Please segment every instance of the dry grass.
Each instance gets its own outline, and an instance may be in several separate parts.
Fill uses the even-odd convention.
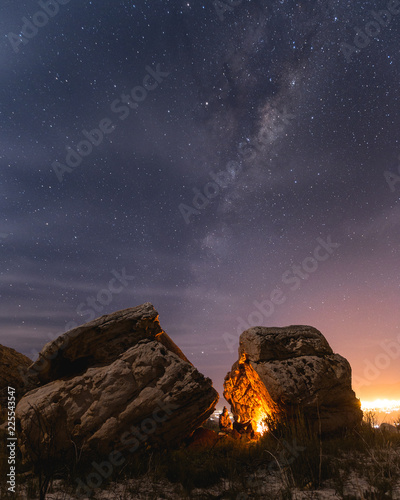
[[[115,498],[119,500],[138,499],[148,499],[213,498],[243,500],[272,498],[277,500],[282,499],[335,498],[349,500],[360,499],[369,500],[400,499],[400,434],[383,433],[374,428],[373,415],[366,415],[366,419],[359,429],[341,436],[322,439],[311,433],[301,418],[278,426],[270,422],[270,431],[256,442],[246,442],[223,439],[210,449],[193,449],[182,447],[177,450],[167,450],[162,452],[143,450],[139,454],[133,455],[94,491],[93,499]],[[48,491],[46,498],[64,500],[75,498],[75,476],[83,479],[92,471],[91,466],[80,463],[78,468],[75,464],[63,464],[63,468],[54,472]],[[39,499],[39,481],[37,477],[25,474],[18,477],[19,495],[8,496],[5,487],[0,485],[0,497],[6,499]],[[4,478],[4,456],[0,455],[1,472]]]

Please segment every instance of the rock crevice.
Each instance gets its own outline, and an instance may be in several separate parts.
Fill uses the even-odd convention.
[[[263,415],[279,421],[285,418],[291,418],[300,411],[315,430],[321,427],[323,433],[335,432],[340,429],[353,427],[361,422],[362,416],[360,404],[351,387],[351,368],[347,360],[338,354],[334,354],[325,337],[316,329],[310,326],[296,325],[282,328],[253,327],[242,333],[239,346],[239,358],[225,378],[224,387],[224,397],[230,402],[233,413],[243,421],[251,420],[254,428],[258,426]]]
[[[115,450],[123,451],[131,448],[134,441],[160,447],[177,445],[203,423],[213,411],[218,400],[218,395],[209,379],[201,375],[159,325],[157,312],[150,303],[138,307],[117,312],[100,318],[68,332],[44,347],[37,362],[30,367],[30,379],[34,388],[24,396],[17,406],[17,419],[19,428],[20,446],[25,461],[35,461],[35,450],[42,450],[48,459],[58,460],[73,455],[77,449],[87,458],[95,454],[105,455]],[[135,428],[143,440],[135,437]]]

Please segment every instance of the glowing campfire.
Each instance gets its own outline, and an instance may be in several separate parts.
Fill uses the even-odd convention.
[[[264,419],[258,421],[256,428],[256,432],[262,435],[266,432],[268,431],[268,427],[266,424]]]
[[[232,412],[237,418],[239,422],[251,422],[252,429],[257,433],[259,437],[264,434],[269,430],[266,423],[266,419],[275,417],[277,413],[277,406],[272,399],[257,373],[249,363],[245,363],[244,355],[241,363],[237,365],[235,376],[225,380],[224,389],[224,395],[226,400],[231,404]]]

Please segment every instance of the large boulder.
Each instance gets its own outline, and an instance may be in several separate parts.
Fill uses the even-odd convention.
[[[122,353],[143,339],[157,340],[183,360],[189,362],[185,356],[179,348],[162,329],[159,323],[158,313],[150,302],[142,305],[118,311],[98,318],[63,334],[53,341],[46,344],[39,354],[38,360],[29,368],[28,375],[32,388],[66,376],[71,376],[82,372],[90,366],[110,364]]]
[[[17,399],[21,397],[23,391],[25,393],[24,382],[25,374],[28,368],[32,363],[31,359],[11,348],[0,345],[0,425],[5,421],[5,408],[7,407],[8,395],[8,387],[15,389],[15,396]]]
[[[38,362],[31,367],[32,377],[40,385],[26,394],[17,406],[17,424],[19,431],[20,445],[25,461],[53,460],[75,456],[90,458],[95,454],[106,455],[116,450],[122,452],[135,451],[145,444],[157,447],[177,445],[205,421],[214,410],[218,395],[210,380],[201,375],[160,327],[157,313],[150,303],[138,307],[117,312],[88,323],[65,334],[42,350]]]
[[[355,426],[361,422],[362,416],[360,401],[356,398],[351,386],[351,368],[347,360],[338,354],[334,354],[325,337],[315,328],[308,326],[290,326],[281,328],[252,327],[241,334],[239,348],[239,358],[225,378],[224,387],[224,396],[231,405],[232,413],[242,421],[252,420],[253,428],[260,430],[261,421],[267,417],[280,420],[302,414],[314,430],[328,433]]]

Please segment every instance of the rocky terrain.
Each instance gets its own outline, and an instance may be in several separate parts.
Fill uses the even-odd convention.
[[[290,326],[282,328],[252,327],[241,334],[239,348],[239,358],[225,378],[224,387],[224,397],[230,402],[233,414],[239,416],[241,421],[251,420],[255,429],[265,416],[277,419],[289,418],[298,414],[303,415],[317,432],[327,433],[354,427],[362,421],[361,405],[351,387],[351,368],[347,360],[338,354],[334,354],[325,337],[315,328],[308,326]]]
[[[32,363],[32,360],[22,354],[19,353],[13,349],[0,345],[0,413],[2,420],[0,424],[5,420],[3,415],[4,409],[7,405],[8,386],[14,387],[18,396],[24,388],[24,376],[27,369]]]
[[[400,498],[400,434],[396,425],[374,428],[373,421],[363,422],[360,404],[351,387],[351,368],[346,359],[334,353],[322,333],[310,326],[291,326],[283,328],[253,327],[241,334],[237,361],[225,378],[224,392],[236,421],[232,427],[226,410],[220,429],[210,417],[219,398],[210,381],[197,370],[160,326],[158,314],[151,303],[106,315],[67,332],[45,346],[34,363],[11,349],[0,347],[1,363],[0,375],[3,385],[17,387],[20,399],[16,408],[18,445],[18,486],[14,497],[0,486],[0,498],[64,500],[81,498],[110,499],[149,499],[212,498],[242,500],[263,498],[329,499]],[[0,469],[6,468],[6,457],[0,454]]]
[[[104,316],[68,332],[46,345],[28,371],[29,383],[34,388],[24,395],[17,406],[16,414],[19,433],[19,444],[25,462],[71,459],[77,455],[87,459],[96,455],[107,455],[114,452],[135,451],[146,445],[163,447],[177,445],[203,423],[214,410],[219,396],[208,379],[200,374],[160,326],[157,312],[150,303]]]

